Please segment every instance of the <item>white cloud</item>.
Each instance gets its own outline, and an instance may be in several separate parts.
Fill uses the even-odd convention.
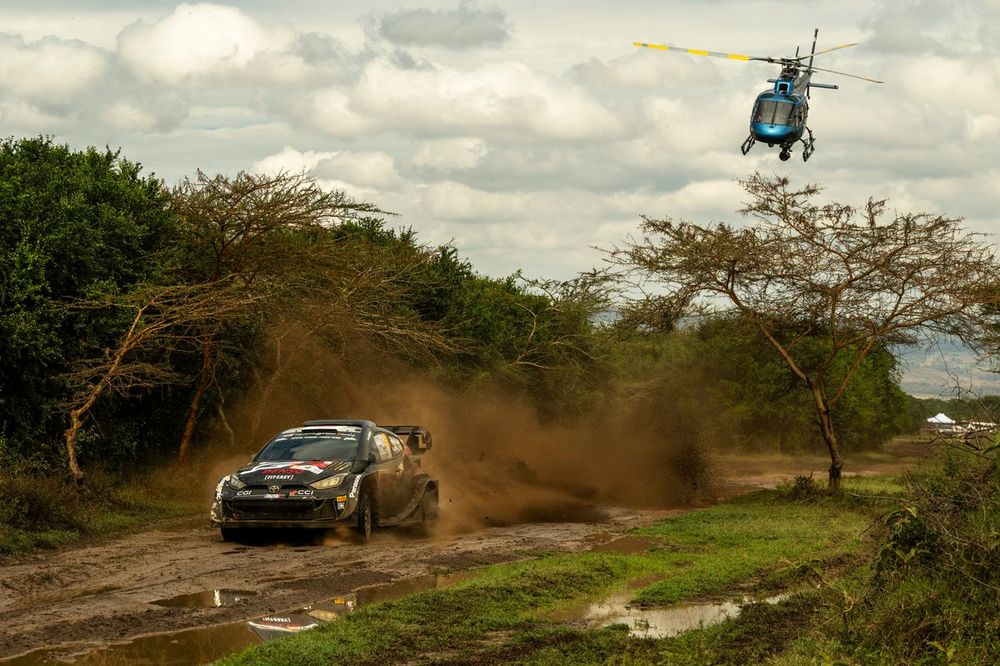
[[[321,178],[330,177],[358,186],[381,190],[391,189],[401,184],[401,180],[395,166],[395,159],[383,151],[340,151],[320,161],[313,170]]]
[[[644,49],[637,49],[625,55],[605,61],[593,58],[572,68],[571,72],[579,80],[588,85],[641,90],[677,90],[678,86],[717,86],[721,80],[717,68],[706,58],[685,58],[666,56],[663,52]]]
[[[411,161],[414,166],[438,172],[446,172],[466,170],[477,165],[489,151],[486,142],[478,138],[466,137],[436,140],[423,142]]]
[[[351,137],[376,131],[379,126],[376,120],[365,116],[355,111],[348,94],[337,88],[326,88],[318,91],[308,97],[303,104],[290,103],[291,115],[311,127],[319,130],[325,134],[336,137]]]
[[[463,2],[458,8],[449,10],[432,10],[426,9],[400,10],[386,14],[378,20],[378,29],[381,35],[391,41],[405,45],[431,45],[455,48],[463,48],[499,45],[508,40],[510,36],[506,15],[499,8],[477,9]]]
[[[626,130],[611,111],[577,87],[544,79],[523,63],[514,61],[491,62],[472,69],[443,68],[431,70],[404,70],[384,61],[375,61],[368,66],[351,96],[351,109],[378,119],[384,127],[405,128],[416,132],[462,134],[485,132],[505,134],[509,137],[525,136],[561,141],[611,140],[624,134]]]
[[[157,126],[157,118],[150,113],[136,106],[125,101],[121,101],[112,104],[106,111],[107,120],[113,125],[125,131],[151,131]]]
[[[107,53],[78,41],[66,41],[53,37],[49,37],[27,44],[19,37],[0,34],[0,87],[8,95],[39,104],[64,107],[72,104],[75,96],[85,91],[104,74],[108,66]]]
[[[319,180],[371,190],[391,189],[401,184],[401,179],[395,167],[395,160],[383,151],[299,151],[287,145],[282,151],[256,161],[250,169],[259,173],[274,174],[281,172],[297,173],[304,171],[310,172]]]
[[[299,151],[290,146],[285,146],[283,150],[278,153],[273,154],[256,161],[251,167],[252,171],[265,174],[274,175],[282,172],[297,173],[314,169],[321,161],[334,156],[336,152]]]
[[[530,274],[568,276],[598,260],[590,245],[606,246],[636,228],[640,213],[701,221],[738,220],[739,179],[756,170],[824,184],[832,200],[861,204],[869,195],[890,197],[899,210],[934,210],[969,218],[972,228],[1000,230],[996,155],[1000,150],[998,0],[900,0],[794,5],[773,0],[725,3],[729,22],[721,26],[711,3],[689,3],[681,14],[669,3],[642,2],[640,23],[622,18],[621,9],[590,1],[570,7],[549,3],[504,3],[428,0],[401,10],[399,0],[286,6],[280,3],[133,3],[130,10],[88,9],[87,2],[66,10],[49,0],[41,10],[0,6],[0,23],[23,36],[0,36],[0,115],[9,133],[53,133],[77,147],[111,144],[170,180],[199,168],[230,173],[247,168],[312,172],[322,183],[397,211],[429,243],[456,241],[478,268],[498,274],[524,267]],[[823,67],[886,79],[883,87],[824,74],[820,81],[841,84],[841,91],[818,91],[812,97],[809,123],[817,136],[817,152],[808,164],[777,161],[777,150],[758,144],[748,156],[739,155],[751,103],[778,68],[638,49],[630,45],[635,38],[759,54],[789,55],[810,36],[812,25],[821,25],[820,47],[858,40],[862,45],[823,56]],[[739,28],[779,11],[781,24]]]
[[[124,29],[118,37],[118,53],[125,63],[139,76],[147,80],[172,84],[201,77],[219,77],[248,68],[257,58],[265,60],[269,54],[282,58],[278,66],[270,62],[265,73],[279,78],[294,77],[302,65],[287,54],[295,44],[295,31],[280,25],[266,25],[246,15],[236,7],[204,3],[200,4],[179,4],[171,14],[152,24],[139,21]]]
[[[423,187],[421,203],[424,210],[431,218],[465,222],[507,221],[520,219],[531,209],[528,199],[524,194],[510,192],[498,193],[484,191],[453,181],[444,181]]]

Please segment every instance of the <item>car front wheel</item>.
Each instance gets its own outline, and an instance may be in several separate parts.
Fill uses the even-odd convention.
[[[371,492],[366,490],[360,497],[356,513],[356,519],[355,530],[361,541],[365,542],[370,539],[374,527],[375,517],[375,510]]]

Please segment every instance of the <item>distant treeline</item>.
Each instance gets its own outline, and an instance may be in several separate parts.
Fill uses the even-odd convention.
[[[711,423],[718,443],[733,446],[795,450],[818,443],[810,395],[797,389],[771,348],[738,321],[711,318],[682,330],[653,331],[600,317],[614,298],[595,281],[527,281],[517,274],[502,278],[484,277],[450,245],[429,248],[375,205],[323,190],[302,174],[210,176],[200,172],[172,188],[112,150],[76,151],[45,138],[8,139],[0,145],[0,466],[63,466],[75,449],[82,468],[95,464],[145,466],[151,461],[197,453],[200,433],[230,429],[226,409],[250,391],[264,392],[282,369],[282,348],[306,338],[348,358],[352,349],[373,349],[455,389],[488,381],[533,404],[544,420],[577,419],[607,412],[611,404],[666,418],[665,428]],[[875,447],[892,435],[916,428],[922,415],[901,390],[894,356],[884,351],[869,356],[838,407],[846,448]]]

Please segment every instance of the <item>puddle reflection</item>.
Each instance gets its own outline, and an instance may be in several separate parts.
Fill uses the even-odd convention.
[[[151,602],[152,604],[167,607],[206,608],[227,606],[237,604],[257,594],[256,592],[224,589],[214,589],[172,597]]]
[[[109,645],[93,650],[68,646],[40,649],[8,660],[0,659],[5,666],[35,666],[43,664],[76,664],[82,666],[110,666],[120,664],[148,666],[180,666],[209,663],[254,644],[307,630],[346,615],[362,605],[397,599],[413,593],[446,587],[471,577],[472,573],[465,572],[449,575],[430,575],[396,581],[388,584],[359,588],[353,592],[290,611],[270,614],[248,621],[196,628],[170,633],[141,636],[126,643]],[[219,607],[240,602],[257,593],[218,589],[174,597],[154,602],[158,605],[174,607]]]
[[[637,587],[584,606],[561,611],[553,615],[553,619],[565,622],[581,622],[591,627],[625,624],[633,636],[657,638],[672,637],[687,631],[721,623],[740,614],[742,605],[753,602],[775,604],[785,600],[788,596],[783,594],[764,599],[744,598],[717,603],[702,602],[676,604],[666,608],[643,608],[630,605]]]

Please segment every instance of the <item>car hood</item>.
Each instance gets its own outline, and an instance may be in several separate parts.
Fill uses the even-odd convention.
[[[280,461],[254,462],[240,469],[236,474],[246,484],[280,482],[290,482],[307,484],[323,478],[348,471],[352,465],[352,461],[329,460],[325,461]]]

